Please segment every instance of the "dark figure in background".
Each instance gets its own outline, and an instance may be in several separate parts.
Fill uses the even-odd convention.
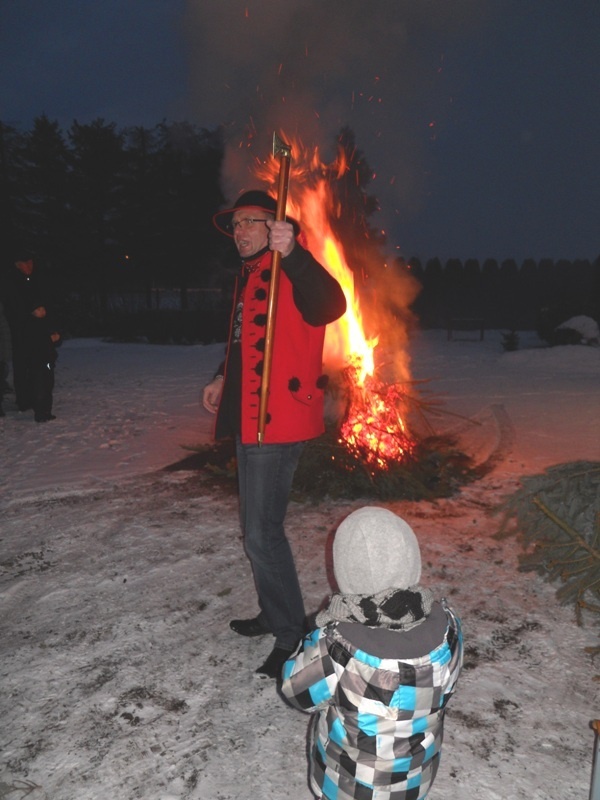
[[[10,273],[6,293],[6,310],[12,336],[13,378],[16,404],[20,411],[33,409],[35,422],[45,422],[55,418],[52,412],[54,377],[54,366],[57,358],[56,347],[60,340],[60,335],[50,321],[46,301],[34,270],[33,257],[29,254],[23,254],[14,261],[14,268]]]
[[[217,413],[215,438],[235,437],[240,498],[240,514],[246,552],[252,566],[260,610],[257,618],[233,620],[229,626],[242,636],[274,635],[276,644],[270,655],[256,671],[258,675],[276,678],[305,631],[305,611],[293,556],[283,527],[293,478],[304,443],[324,431],[323,406],[327,377],[321,372],[325,326],[345,313],[346,300],[339,284],[296,239],[299,229],[296,222],[275,221],[276,201],[265,192],[253,190],[241,195],[233,207],[215,214],[215,227],[232,237],[243,262],[235,291],[226,361],[220,366],[213,380],[204,388],[203,403],[208,412]],[[274,337],[268,412],[262,446],[257,445],[259,403],[264,350],[270,271],[274,249],[282,254]]]
[[[9,365],[12,360],[12,343],[9,325],[5,315],[3,306],[0,300],[0,417],[6,416],[3,407],[4,394],[11,389],[8,383]]]
[[[57,359],[56,346],[60,338],[59,334],[54,331],[49,323],[45,307],[34,301],[34,307],[23,327],[23,356],[28,387],[35,421],[40,423],[56,419],[52,413],[55,363]]]

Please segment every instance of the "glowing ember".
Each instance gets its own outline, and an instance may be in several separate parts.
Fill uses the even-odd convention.
[[[288,215],[301,222],[303,243],[340,283],[346,297],[347,311],[342,318],[327,327],[324,354],[326,364],[343,369],[349,394],[348,408],[341,428],[339,441],[373,468],[384,469],[391,463],[405,459],[415,449],[400,411],[404,407],[403,394],[397,384],[384,384],[375,376],[374,353],[379,337],[369,338],[365,335],[359,300],[355,290],[353,273],[346,264],[343,247],[334,234],[329,219],[340,217],[341,210],[332,190],[332,181],[341,179],[348,170],[347,158],[341,148],[337,158],[331,165],[322,163],[318,149],[308,150],[300,141],[290,141],[283,132],[281,137],[293,147],[287,210]],[[256,177],[274,192],[278,181],[279,162],[271,157],[267,162],[257,161],[254,170]]]
[[[414,450],[414,443],[409,435],[399,409],[404,405],[402,393],[397,385],[385,385],[372,375],[367,375],[363,381],[359,380],[360,365],[350,364],[346,371],[350,379],[354,378],[352,396],[347,416],[341,427],[341,441],[370,465],[384,470],[390,463],[402,461]]]

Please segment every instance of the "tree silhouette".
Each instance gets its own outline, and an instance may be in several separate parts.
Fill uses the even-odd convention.
[[[160,274],[162,279],[168,279],[181,287],[185,303],[185,288],[200,279],[206,283],[210,253],[215,245],[216,236],[211,224],[212,215],[224,200],[219,187],[220,168],[223,156],[222,131],[212,132],[205,129],[198,130],[186,122],[173,125],[160,125],[159,132],[161,145],[159,153],[157,171],[161,197],[161,213],[163,224],[158,248],[163,260],[163,269]]]
[[[11,265],[17,247],[28,247],[46,269],[57,295],[73,295],[75,307],[104,313],[111,295],[146,291],[150,307],[153,287],[180,288],[184,308],[187,300],[187,287],[224,287],[226,244],[211,225],[212,213],[224,203],[219,181],[224,152],[222,129],[208,130],[183,122],[121,129],[99,118],[84,126],[75,121],[65,135],[56,122],[41,114],[26,133],[0,121],[0,262]],[[534,327],[547,333],[570,316],[584,314],[599,319],[600,260],[525,261],[520,267],[515,261],[484,260],[480,270],[478,261],[449,259],[443,268],[439,259],[432,259],[423,267],[417,257],[408,261],[386,257],[386,235],[372,222],[379,203],[369,189],[373,173],[350,128],[343,127],[335,139],[336,159],[324,168],[334,199],[330,222],[345,251],[347,263],[353,271],[368,334],[377,333],[382,312],[409,321],[408,307],[423,285],[414,307],[425,326],[444,327],[450,314],[485,318],[486,327]]]
[[[23,234],[36,254],[38,261],[42,261],[53,284],[60,283],[61,263],[64,256],[65,245],[69,240],[71,232],[69,222],[69,155],[66,143],[58,124],[43,115],[34,120],[33,130],[24,137],[19,151],[20,195],[19,202],[21,223],[24,228]]]
[[[107,296],[117,264],[119,216],[122,211],[122,203],[125,160],[123,149],[123,135],[118,132],[114,123],[106,123],[100,118],[84,126],[75,121],[68,132],[71,149],[71,196],[74,225],[74,236],[71,268],[77,271],[81,288],[99,299],[101,309],[106,310]]]
[[[129,289],[143,287],[147,294],[147,305],[151,307],[151,290],[157,282],[162,258],[160,242],[162,227],[162,208],[161,185],[158,172],[160,153],[159,130],[136,127],[124,131],[125,155],[123,201],[123,212],[119,220],[119,241],[122,249],[118,256],[123,285]]]
[[[2,266],[6,268],[12,259],[15,249],[19,244],[19,203],[20,193],[19,188],[20,184],[19,159],[18,154],[23,142],[23,135],[11,126],[0,122],[0,245],[2,260]]]
[[[348,262],[351,266],[359,283],[364,285],[372,275],[382,269],[383,263],[382,247],[385,243],[385,236],[371,224],[370,219],[378,209],[378,202],[375,196],[368,193],[367,188],[371,180],[372,171],[363,152],[357,148],[353,130],[345,125],[336,138],[337,158],[330,168],[330,179],[336,207],[338,211],[337,215],[332,221],[332,228],[344,247]]]

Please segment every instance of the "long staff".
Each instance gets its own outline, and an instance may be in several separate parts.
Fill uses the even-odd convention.
[[[600,720],[594,719],[590,724],[595,733],[591,784],[590,791],[589,800],[598,800],[600,797],[600,764],[599,760],[600,738]]]
[[[281,260],[281,252],[275,250],[273,254],[267,312],[264,356],[260,398],[258,425],[258,445],[262,446],[263,442],[269,394],[274,332]],[[273,156],[279,158],[280,163],[275,221],[285,221],[291,156],[291,146],[286,144],[274,132],[273,139]]]

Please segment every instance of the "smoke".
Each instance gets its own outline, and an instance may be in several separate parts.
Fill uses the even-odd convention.
[[[273,130],[300,139],[309,148],[319,146],[322,162],[334,157],[335,138],[342,127],[349,126],[373,173],[368,189],[380,202],[378,225],[385,229],[397,218],[418,213],[426,195],[429,150],[452,107],[452,91],[445,74],[445,53],[449,45],[480,32],[487,19],[490,0],[333,0],[188,0],[187,20],[192,110],[196,121],[206,126],[223,125],[226,131],[227,147],[222,184],[224,193],[231,200],[254,184],[252,170],[254,160],[269,156]],[[409,379],[409,360],[405,345],[412,317],[408,308],[420,289],[414,278],[394,272],[377,274],[377,290],[366,300],[377,320],[395,378]]]
[[[192,116],[202,126],[224,125],[228,145],[223,184],[226,195],[231,198],[251,183],[251,160],[268,156],[274,129],[299,137],[307,144],[319,145],[325,161],[341,126],[349,125],[355,132],[357,144],[372,168],[373,178],[369,189],[380,201],[383,226],[397,215],[415,214],[426,196],[429,147],[451,111],[452,91],[445,74],[445,49],[451,44],[480,33],[490,18],[490,0],[346,0],[187,0],[186,29],[188,37]]]

